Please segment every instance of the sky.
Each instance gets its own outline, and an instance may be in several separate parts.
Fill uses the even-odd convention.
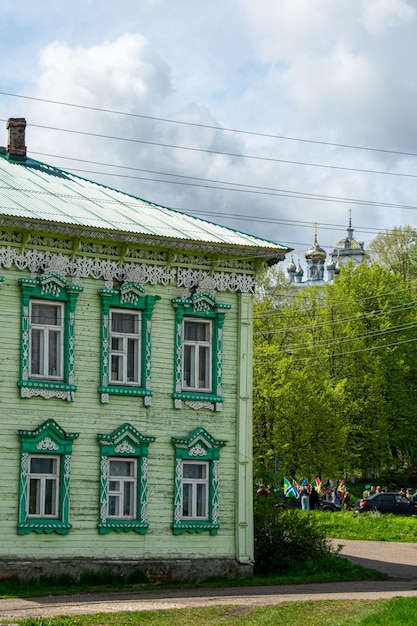
[[[0,7],[0,145],[7,145],[6,119],[25,116],[27,155],[148,200],[288,246],[303,265],[305,251],[312,245],[315,227],[319,244],[328,251],[345,236],[351,213],[355,238],[367,247],[376,234],[396,226],[417,225],[417,2],[413,0],[229,0],[117,0],[41,0],[21,2],[2,0]]]

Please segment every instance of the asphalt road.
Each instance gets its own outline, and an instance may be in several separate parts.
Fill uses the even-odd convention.
[[[365,566],[387,573],[392,579],[385,581],[362,581],[342,583],[328,583],[263,587],[249,587],[210,589],[167,589],[133,592],[120,592],[85,595],[53,596],[28,599],[14,599],[0,600],[0,619],[21,619],[33,617],[50,617],[56,615],[76,615],[107,612],[184,608],[219,605],[227,605],[253,607],[278,604],[283,602],[304,600],[369,599],[376,600],[380,598],[386,599],[401,596],[417,596],[417,544],[403,544],[399,543],[334,540],[334,546],[343,545],[340,556]]]

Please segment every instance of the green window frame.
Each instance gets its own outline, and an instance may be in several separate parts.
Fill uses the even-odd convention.
[[[74,357],[75,335],[74,336],[76,306],[79,294],[84,290],[81,285],[68,284],[66,278],[54,272],[35,278],[22,278],[18,280],[21,290],[21,323],[20,378],[18,382],[21,398],[30,398],[34,396],[40,396],[46,399],[54,397],[72,402],[77,388],[75,384],[75,361]],[[63,312],[62,338],[60,342],[62,369],[59,377],[45,375],[31,376],[31,307],[34,302],[61,305]]]
[[[17,430],[21,444],[18,534],[23,535],[31,532],[42,533],[56,533],[62,535],[68,534],[72,526],[69,521],[70,472],[73,441],[79,437],[78,433],[66,433],[53,419],[49,419],[35,430]],[[54,511],[45,511],[45,506],[36,507],[37,511],[33,513],[29,512],[34,498],[39,495],[39,491],[44,490],[44,483],[54,483],[53,489]],[[54,476],[44,470],[38,470],[38,474],[34,475],[32,459],[40,462],[49,460],[54,461]],[[42,509],[40,514],[38,508]],[[39,487],[41,481],[43,485]]]
[[[172,437],[172,443],[175,449],[174,505],[173,535],[177,535],[185,533],[201,533],[207,531],[212,535],[216,535],[220,527],[219,518],[219,472],[220,450],[228,441],[215,439],[202,427],[197,427],[186,437]],[[185,507],[183,501],[185,490],[185,484],[195,483],[192,487],[202,487],[202,493],[204,500],[202,506],[203,510],[198,512],[198,507],[193,506],[194,513],[184,512]],[[190,480],[185,477],[184,466],[190,465],[207,469],[200,478]],[[194,506],[197,491],[194,489],[192,497]]]
[[[144,535],[148,530],[147,503],[148,463],[148,452],[149,444],[155,441],[155,437],[143,435],[129,423],[125,423],[109,434],[99,434],[98,439],[100,447],[100,513],[98,527],[100,535],[114,531],[119,532],[128,532],[133,531]],[[137,493],[129,495],[134,498],[135,506],[134,514],[130,514],[124,520],[122,514],[119,519],[113,514],[109,514],[109,498],[114,497],[116,487],[109,491],[109,483],[117,481],[117,478],[112,480],[110,469],[112,460],[135,460],[136,476],[130,476],[131,482],[135,487]]]
[[[152,316],[155,304],[161,296],[145,295],[144,287],[134,282],[128,282],[117,288],[105,288],[100,290],[102,305],[101,338],[101,362],[100,385],[99,390],[101,404],[109,403],[110,395],[136,396],[143,397],[145,407],[150,406],[153,393],[151,386],[151,338]],[[111,321],[112,311],[122,313],[137,312],[140,317],[138,366],[139,380],[128,384],[124,382],[115,384],[111,379],[112,336]]]
[[[221,412],[224,400],[222,393],[222,365],[223,361],[222,352],[224,318],[231,305],[218,303],[215,297],[204,291],[188,297],[177,298],[172,300],[172,304],[175,310],[174,390],[173,397],[175,409],[181,409],[184,401],[194,409],[205,408]],[[205,323],[209,329],[210,340],[194,341],[194,350],[201,348],[210,354],[209,372],[206,378],[210,381],[208,387],[202,385],[201,392],[196,383],[193,389],[186,385],[184,381],[184,363],[186,356],[187,337],[184,331],[186,323],[192,321]]]

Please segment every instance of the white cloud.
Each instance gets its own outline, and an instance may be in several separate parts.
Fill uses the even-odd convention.
[[[91,0],[75,1],[60,12],[50,0],[41,0],[27,12],[4,3],[0,8],[0,18],[13,18],[13,37],[4,26],[0,46],[12,61],[1,68],[2,85],[12,84],[9,90],[52,100],[192,122],[191,126],[40,103],[15,101],[16,109],[0,97],[5,116],[20,114],[28,118],[28,149],[137,168],[258,186],[258,193],[249,194],[123,178],[102,178],[102,182],[169,206],[247,215],[343,225],[341,230],[318,231],[321,245],[331,245],[344,235],[349,207],[353,208],[354,227],[387,228],[405,219],[400,210],[290,197],[297,192],[413,205],[416,194],[416,179],[386,176],[352,169],[416,172],[414,157],[325,146],[329,142],[416,152],[417,134],[417,85],[409,68],[417,64],[416,8],[411,0],[293,0],[289,3],[266,0],[214,0],[210,3],[119,0],[117,5]],[[299,242],[299,251],[311,244],[313,227],[273,226],[257,221],[228,220],[223,223],[272,239]],[[32,124],[78,129],[84,132],[211,151],[187,150],[37,129]],[[251,130],[273,135],[322,141],[316,144],[205,129],[198,124]],[[119,169],[119,173],[153,178],[157,175]],[[261,192],[267,188],[278,189],[285,195],[272,196]],[[216,152],[258,156],[254,159],[223,155]],[[409,211],[407,223],[417,223],[417,213]],[[297,164],[288,161],[325,165],[329,168]],[[91,166],[93,170],[102,171],[105,167]],[[90,174],[88,178],[99,179],[99,174]],[[69,163],[56,159],[65,168]],[[357,232],[359,239],[370,238]]]

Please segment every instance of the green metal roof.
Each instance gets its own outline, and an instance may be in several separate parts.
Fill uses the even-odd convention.
[[[44,223],[79,227],[124,233],[161,239],[204,243],[208,244],[256,249],[264,257],[282,257],[289,250],[286,246],[259,238],[239,231],[212,223],[113,189],[51,166],[29,158],[15,161],[8,158],[8,153],[0,154],[0,216],[34,221],[40,228]]]

